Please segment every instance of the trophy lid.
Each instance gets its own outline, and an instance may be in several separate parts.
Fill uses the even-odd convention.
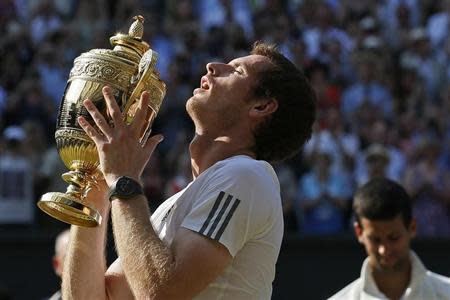
[[[142,41],[143,34],[144,28],[143,24],[145,20],[143,16],[139,15],[132,18],[135,20],[132,24],[129,29],[128,34],[118,33],[110,38],[110,43],[114,46],[114,50],[122,49],[126,51],[131,50],[137,54],[141,57],[150,47],[146,42]]]

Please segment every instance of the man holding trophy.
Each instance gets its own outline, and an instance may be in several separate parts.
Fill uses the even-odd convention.
[[[149,87],[122,93],[105,81],[102,90],[104,107],[89,97],[82,102],[87,113],[77,115],[78,124],[95,146],[98,156],[98,164],[95,170],[78,168],[77,178],[90,178],[91,183],[81,184],[82,179],[72,180],[68,195],[47,196],[40,200],[54,206],[72,204],[67,210],[79,209],[77,216],[87,211],[88,223],[71,222],[81,226],[72,226],[70,247],[66,256],[62,287],[63,299],[270,299],[276,264],[283,236],[283,219],[278,179],[269,162],[280,161],[296,153],[310,136],[315,113],[315,94],[303,74],[273,47],[256,43],[250,55],[237,58],[227,63],[208,63],[200,84],[186,104],[186,109],[195,126],[195,134],[189,148],[194,179],[187,187],[168,199],[154,212],[150,212],[140,181],[141,174],[152,153],[162,139],[161,134],[148,138],[150,120],[149,107],[154,111],[155,95]],[[105,257],[105,239],[110,214],[119,259],[107,268]],[[125,94],[130,94],[133,100],[138,92],[140,96],[131,106],[120,99]]]

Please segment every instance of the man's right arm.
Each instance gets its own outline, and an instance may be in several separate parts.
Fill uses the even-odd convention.
[[[71,226],[70,241],[64,264],[62,287],[62,291],[63,299],[134,299],[129,288],[118,261],[112,264],[110,268],[106,272],[106,260],[105,256],[107,225],[110,207],[110,203],[106,198],[106,186],[102,186],[99,190],[89,192],[88,201],[95,203],[96,207],[102,215],[102,224],[94,228],[85,228],[77,226]]]
[[[106,295],[105,276],[106,267],[105,250],[106,238],[105,221],[103,218],[103,224],[95,228],[86,228],[75,226],[71,226],[71,231],[70,244],[65,258],[62,285],[62,291],[63,299],[107,299]]]

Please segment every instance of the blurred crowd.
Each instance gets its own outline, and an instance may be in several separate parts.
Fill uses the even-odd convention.
[[[352,219],[350,207],[355,189],[374,177],[384,176],[402,183],[412,196],[415,216],[418,222],[418,236],[450,238],[450,0],[188,0],[34,0],[2,0],[0,6],[0,149],[0,224],[30,224],[42,227],[59,225],[35,207],[40,195],[48,191],[65,191],[66,185],[59,177],[66,170],[59,158],[54,141],[55,121],[60,101],[75,57],[94,48],[110,48],[109,37],[119,30],[126,33],[134,15],[143,15],[146,19],[144,38],[159,55],[158,69],[167,86],[167,94],[154,126],[154,131],[163,133],[165,138],[144,172],[145,189],[153,209],[164,199],[183,188],[191,179],[188,145],[192,132],[192,125],[185,112],[185,103],[205,72],[205,64],[210,61],[228,61],[237,56],[246,55],[256,39],[277,44],[282,52],[305,72],[318,96],[318,114],[313,136],[300,154],[275,167],[281,182],[286,231],[302,235],[336,235],[350,232]]]

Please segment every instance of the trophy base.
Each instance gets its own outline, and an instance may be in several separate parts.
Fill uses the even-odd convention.
[[[43,194],[37,205],[40,209],[51,216],[66,223],[83,227],[95,227],[101,224],[101,216],[99,212],[79,202],[80,200],[66,193],[54,192]]]

